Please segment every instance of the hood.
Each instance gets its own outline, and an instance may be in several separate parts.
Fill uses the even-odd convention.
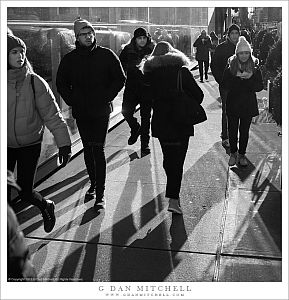
[[[173,66],[181,67],[185,65],[188,65],[190,61],[189,60],[184,54],[180,53],[167,53],[167,54],[159,56],[153,56],[147,60],[144,64],[143,69],[144,72],[148,72],[154,69],[162,67]]]

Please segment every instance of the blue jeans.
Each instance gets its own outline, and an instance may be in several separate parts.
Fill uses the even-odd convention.
[[[222,124],[221,139],[224,140],[228,139],[228,124],[226,112],[226,101],[228,93],[229,92],[225,89],[221,87],[219,87],[219,89],[222,105]]]

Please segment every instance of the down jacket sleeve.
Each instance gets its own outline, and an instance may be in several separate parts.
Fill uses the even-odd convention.
[[[34,76],[35,80],[34,79],[35,85],[35,99],[37,110],[41,118],[46,126],[50,131],[53,135],[56,141],[58,148],[63,146],[67,146],[71,145],[70,138],[66,123],[61,113],[60,109],[50,88],[47,82],[39,76],[35,74]]]

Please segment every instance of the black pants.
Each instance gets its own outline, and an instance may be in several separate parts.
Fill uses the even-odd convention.
[[[87,170],[91,184],[95,185],[98,192],[103,193],[105,189],[106,167],[106,162],[104,150],[106,138],[109,122],[109,115],[90,120],[76,120],[81,139],[83,144],[84,154],[84,159]]]
[[[203,72],[205,68],[205,76],[206,80],[208,76],[209,62],[209,61],[198,60],[198,64],[199,68],[200,79],[203,80]]]
[[[34,180],[38,162],[40,156],[41,148],[41,143],[33,145],[19,148],[12,148],[8,147],[7,152],[7,166],[8,170],[14,172],[15,167],[17,162],[17,182],[21,189],[19,193],[21,200],[33,205],[37,206],[40,210],[44,209],[46,205],[44,198],[37,192],[33,188],[34,184]],[[11,187],[8,187],[8,200],[11,196]]]
[[[238,130],[239,132],[239,153],[241,154],[245,154],[248,142],[250,125],[252,120],[252,117],[244,117],[228,116],[228,129],[229,133],[230,153],[234,153],[238,151],[237,143],[238,139]]]
[[[150,137],[150,121],[151,117],[152,103],[148,96],[145,92],[143,88],[138,89],[140,90],[129,88],[125,88],[123,98],[122,109],[122,113],[129,126],[132,132],[137,129],[138,125],[137,118],[134,117],[135,110],[137,105],[140,104],[141,128],[141,145],[148,145]]]
[[[168,198],[178,199],[180,191],[183,172],[183,167],[188,147],[189,141],[189,137],[185,137],[177,140],[165,140],[159,139],[163,154],[163,165],[167,178],[166,192],[165,196]]]

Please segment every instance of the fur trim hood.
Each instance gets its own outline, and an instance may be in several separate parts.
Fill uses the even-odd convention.
[[[189,59],[182,53],[166,53],[168,54],[157,56],[153,56],[147,59],[144,63],[143,68],[143,72],[149,72],[157,68],[172,66],[181,67],[190,63]]]

